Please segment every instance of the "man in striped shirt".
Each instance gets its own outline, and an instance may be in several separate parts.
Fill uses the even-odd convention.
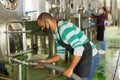
[[[38,18],[38,24],[41,28],[43,31],[47,31],[51,30],[53,32],[54,38],[56,43],[57,51],[56,55],[55,55],[51,58],[44,60],[41,61],[41,60],[38,62],[45,62],[50,63],[58,61],[63,58],[64,58],[65,54],[65,50],[69,51],[69,52],[74,55],[73,56],[72,60],[69,66],[64,72],[63,74],[68,77],[67,80],[74,80],[70,78],[72,74],[72,73],[76,73],[78,75],[83,79],[81,80],[92,80],[93,76],[94,73],[97,67],[98,63],[97,61],[99,61],[99,54],[97,54],[97,50],[95,46],[84,34],[78,27],[71,23],[66,21],[61,21],[57,23],[57,22],[54,17],[49,14],[49,13],[44,12],[40,14]],[[92,63],[96,65],[91,65]]]

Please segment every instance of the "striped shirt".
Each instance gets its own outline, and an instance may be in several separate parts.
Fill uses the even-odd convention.
[[[61,46],[58,42],[58,39],[59,41],[61,37],[62,41],[66,44],[69,44],[74,50],[73,54],[78,56],[82,56],[84,49],[83,45],[88,42],[89,42],[89,40],[83,32],[81,31],[80,30],[77,26],[69,22],[65,21],[60,21],[58,24],[58,26],[56,30],[53,34],[54,34],[54,38],[56,42],[57,52],[57,54],[61,56],[63,58],[65,54],[65,48]],[[96,48],[95,47],[95,46],[91,41],[92,49]],[[60,37],[59,35],[60,33]]]

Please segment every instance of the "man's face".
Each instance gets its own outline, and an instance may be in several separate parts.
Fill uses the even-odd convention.
[[[50,25],[50,24],[45,21],[38,20],[38,24],[41,28],[43,31],[43,32],[47,33],[51,32]]]

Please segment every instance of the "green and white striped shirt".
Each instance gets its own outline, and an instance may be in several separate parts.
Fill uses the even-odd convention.
[[[74,53],[73,54],[78,56],[82,56],[84,49],[83,44],[87,43],[88,41],[89,43],[89,40],[83,32],[81,31],[80,30],[77,26],[69,22],[65,21],[60,21],[58,24],[58,26],[55,32],[54,33],[54,38],[56,42],[57,52],[57,54],[61,56],[63,58],[65,54],[65,48],[61,46],[58,42],[59,39],[60,41],[60,37],[61,35],[61,38],[64,43],[71,45],[71,46],[74,50]],[[95,46],[91,41],[92,48],[95,48]],[[59,33],[58,34],[58,29],[59,31]],[[60,32],[60,35],[59,37],[59,34]]]

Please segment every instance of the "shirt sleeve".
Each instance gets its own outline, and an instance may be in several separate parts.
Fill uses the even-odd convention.
[[[99,16],[92,14],[93,19],[94,18],[97,18]]]
[[[100,23],[96,23],[96,26],[104,26],[104,24],[105,18],[100,18]]]
[[[60,56],[61,56],[62,59],[66,58],[65,57],[65,48],[60,45],[56,39],[56,51],[57,49],[56,54]]]

